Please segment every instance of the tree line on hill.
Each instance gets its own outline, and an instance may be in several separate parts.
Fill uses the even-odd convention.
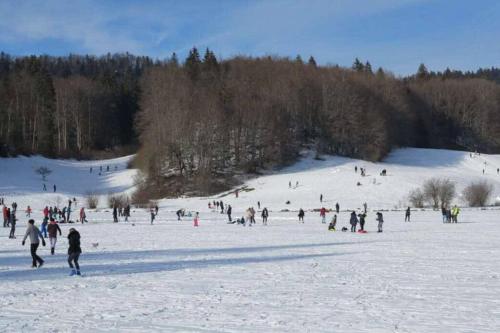
[[[208,48],[202,56],[194,47],[183,63],[174,54],[170,59],[158,60],[126,54],[99,57],[71,55],[67,57],[34,56],[14,58],[0,53],[0,154],[39,153],[51,156],[84,156],[90,152],[137,144],[139,148],[135,163],[144,173],[142,190],[144,198],[191,192],[212,192],[225,188],[234,174],[252,172],[293,162],[303,148],[313,148],[319,152],[380,161],[392,148],[403,146],[462,149],[499,153],[500,146],[500,68],[482,69],[475,72],[451,71],[431,72],[422,63],[415,75],[399,78],[380,68],[374,71],[369,63],[355,59],[352,68],[317,65],[313,57],[308,60],[273,57],[255,58],[240,56],[221,61]]]

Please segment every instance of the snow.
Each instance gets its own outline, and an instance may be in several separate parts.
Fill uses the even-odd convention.
[[[19,204],[17,240],[8,239],[8,228],[0,228],[0,332],[40,331],[45,332],[421,332],[500,332],[500,259],[498,210],[492,207],[485,209],[462,209],[458,224],[442,224],[440,212],[429,210],[414,210],[411,223],[405,223],[403,211],[384,211],[384,233],[376,233],[375,210],[404,206],[406,193],[429,178],[445,176],[456,182],[459,191],[472,181],[486,179],[495,186],[494,198],[500,195],[500,177],[495,173],[500,156],[488,155],[470,157],[469,153],[439,150],[401,149],[391,154],[382,164],[337,157],[325,157],[323,162],[306,157],[295,165],[248,181],[244,185],[255,190],[240,193],[239,198],[227,193],[208,198],[181,198],[161,201],[159,214],[154,225],[150,225],[148,211],[134,208],[130,222],[111,223],[111,210],[103,207],[97,211],[87,211],[89,224],[61,224],[63,236],[59,238],[55,255],[51,257],[49,248],[40,248],[39,253],[46,261],[41,269],[32,269],[28,246],[20,246],[27,219],[22,211],[29,203],[34,209],[34,218],[40,222],[42,207],[77,196],[79,209],[86,191],[130,193],[133,189],[135,170],[123,169],[131,157],[102,161],[49,160],[40,157],[0,159],[0,195]],[[314,209],[320,207],[319,193],[325,196],[325,206],[332,208],[337,200],[341,206],[337,228],[348,225],[349,210],[368,202],[367,233],[329,232]],[[226,216],[208,209],[208,200],[221,200],[233,206],[233,217],[239,217],[249,205],[256,207],[257,200],[270,209],[269,227],[258,224],[250,228],[227,224]],[[81,233],[83,253],[80,260],[84,277],[68,277],[66,234],[71,226]],[[173,212],[180,207],[200,211],[201,227],[193,228],[191,216],[178,222]],[[53,170],[47,181],[49,192],[42,194],[40,177],[32,171],[40,166],[46,166]],[[298,224],[296,211],[300,207],[307,210],[304,224]],[[368,169],[366,178],[354,173],[354,165]],[[110,171],[97,176],[99,165],[110,165]],[[288,189],[288,181],[299,182],[299,187]],[[57,183],[58,193],[50,193],[52,183]],[[384,167],[389,174],[385,177],[377,176]]]

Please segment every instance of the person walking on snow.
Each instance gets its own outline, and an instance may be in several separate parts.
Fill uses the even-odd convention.
[[[337,204],[335,206],[336,210],[337,215],[339,213],[339,209],[340,209],[339,203],[335,203]]]
[[[352,210],[350,220],[351,228],[351,232],[356,232],[356,228],[358,221],[358,219],[354,210],[353,212]]]
[[[150,221],[151,225],[152,225],[156,215],[155,216],[155,211],[153,207],[150,208],[150,213],[151,219]]]
[[[118,221],[118,216],[117,207],[115,204],[113,207],[113,219],[114,223],[117,223]]]
[[[67,235],[69,245],[68,250],[68,264],[71,269],[70,276],[76,275],[81,276],[79,262],[78,264],[79,257],[82,252],[80,244],[80,235],[78,231],[74,228],[70,228],[68,236]]]
[[[228,217],[229,222],[232,222],[231,213],[232,215],[232,209],[231,205],[228,205],[226,213]]]
[[[48,219],[46,218],[44,218],[41,225],[42,228],[41,231],[43,234],[46,239],[47,237],[47,231]]]
[[[9,236],[10,239],[15,239],[15,233],[16,221],[17,221],[16,217],[14,213],[11,213],[9,218],[10,222],[10,226],[11,228]]]
[[[326,223],[326,210],[323,206],[320,210],[320,217],[322,218],[322,222],[323,224]]]
[[[4,228],[7,227],[8,217],[8,209],[4,204],[2,208],[3,216],[3,226]]]
[[[269,214],[268,210],[265,206],[264,208],[261,215],[262,219],[262,221],[263,225],[267,225],[267,222]]]
[[[198,227],[199,225],[199,212],[196,212],[195,217],[193,223],[194,223],[194,227]]]
[[[28,236],[30,239],[30,250],[32,258],[32,267],[35,268],[37,267],[37,263],[39,268],[43,266],[44,260],[36,254],[40,241],[40,237],[42,240],[42,245],[44,246],[46,245],[45,240],[42,234],[38,228],[34,224],[35,221],[31,218],[28,222],[28,226],[26,230],[25,236],[23,238],[22,243],[23,247]]]
[[[55,183],[53,186],[53,192],[55,193],[57,188],[56,187]]]
[[[410,220],[411,212],[410,207],[408,207],[405,214],[405,222],[410,222]]]
[[[305,213],[303,209],[301,207],[298,214],[299,219],[299,223],[300,222],[304,223],[304,219]]]
[[[61,230],[57,222],[53,219],[51,219],[47,229],[48,229],[49,241],[49,242],[51,249],[51,255],[54,255],[55,251],[55,247],[57,242],[57,232],[59,232],[59,236],[63,235],[62,234]]]
[[[320,195],[320,202],[321,204],[323,200],[323,196],[321,193]]]
[[[382,227],[384,222],[383,218],[383,214],[381,212],[377,212],[377,216],[376,221],[378,221],[378,231],[379,233],[383,232],[383,231]]]
[[[80,220],[82,224],[85,222],[89,222],[86,219],[86,215],[84,207],[81,207],[80,212]]]
[[[25,210],[26,214],[26,217],[30,217],[32,210],[30,206],[28,204],[26,211]]]

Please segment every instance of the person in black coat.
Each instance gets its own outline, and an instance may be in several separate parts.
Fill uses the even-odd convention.
[[[80,245],[80,235],[78,231],[74,228],[70,228],[68,236],[68,241],[69,245],[68,252],[68,264],[72,270],[69,276],[77,275],[81,275],[80,271],[80,267],[78,261],[80,255],[82,251]]]

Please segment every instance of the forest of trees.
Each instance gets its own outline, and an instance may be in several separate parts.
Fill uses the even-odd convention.
[[[206,50],[202,56],[194,47],[183,63],[175,56],[161,61],[127,55],[48,57],[44,56],[12,58],[0,53],[0,154],[40,153],[50,156],[90,156],[97,151],[118,149],[125,146],[137,147],[138,152],[135,163],[145,173],[142,188],[143,198],[185,193],[208,193],[226,188],[236,174],[252,172],[293,162],[303,148],[312,148],[319,152],[375,160],[381,159],[394,147],[406,146],[473,150],[500,153],[500,68],[482,69],[475,72],[450,71],[431,72],[422,64],[414,75],[401,78],[356,59],[351,69],[334,66],[319,66],[312,57],[307,60],[272,57],[251,58],[240,56],[225,60],[217,59],[212,51]]]

